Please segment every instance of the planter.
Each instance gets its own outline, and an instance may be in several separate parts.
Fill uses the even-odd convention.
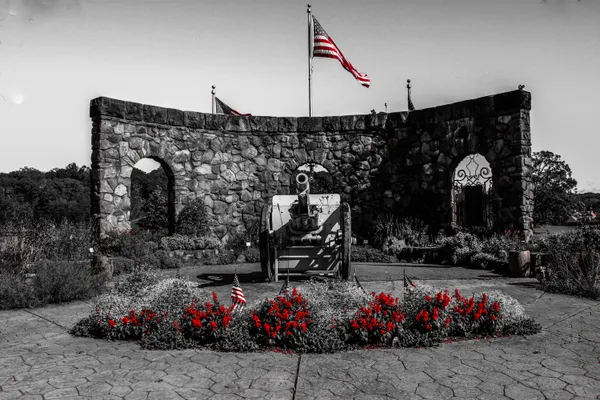
[[[508,256],[509,262],[509,271],[511,276],[518,277],[524,277],[530,268],[531,262],[531,254],[529,250],[513,250],[509,252]]]

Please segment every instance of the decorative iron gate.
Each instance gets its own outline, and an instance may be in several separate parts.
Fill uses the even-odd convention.
[[[452,184],[452,199],[453,223],[458,226],[471,227],[479,226],[481,227],[492,228],[494,223],[493,190],[491,169],[487,161],[481,154],[471,154],[461,161],[454,172]]]

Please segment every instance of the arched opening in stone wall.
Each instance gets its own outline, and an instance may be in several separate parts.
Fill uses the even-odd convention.
[[[296,178],[300,172],[307,174],[309,178],[310,190],[310,194],[326,194],[333,193],[333,179],[330,172],[323,166],[317,163],[310,162],[299,166],[291,175],[290,180],[290,194],[298,194],[296,183]]]
[[[131,227],[135,232],[144,231],[159,235],[170,235],[174,233],[175,225],[175,206],[174,177],[170,167],[164,161],[157,158],[150,157],[139,160],[135,165],[131,174],[130,201],[131,205],[130,220]]]
[[[457,166],[453,173],[452,182],[451,198],[452,218],[452,225],[456,227],[479,227],[492,229],[494,224],[493,190],[492,171],[489,163],[483,155],[475,153],[466,156]]]

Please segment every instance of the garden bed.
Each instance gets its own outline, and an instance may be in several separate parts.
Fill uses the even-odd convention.
[[[138,271],[116,282],[114,291],[96,298],[94,310],[71,330],[71,334],[114,340],[129,340],[139,342],[145,349],[209,348],[214,350],[243,352],[273,349],[301,352],[333,352],[370,346],[383,347],[408,347],[436,345],[457,338],[473,338],[538,333],[541,327],[525,314],[523,308],[516,300],[498,291],[477,294],[471,297],[464,297],[456,290],[451,292],[424,285],[418,285],[407,290],[404,301],[386,293],[365,293],[361,287],[347,282],[313,280],[272,299],[250,301],[245,308],[235,311],[228,304],[223,304],[214,293],[209,293],[198,287],[197,283],[179,279],[160,279],[155,273]]]

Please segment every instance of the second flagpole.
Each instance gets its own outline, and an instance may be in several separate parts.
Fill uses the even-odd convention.
[[[308,77],[309,99],[309,117],[312,117],[312,48],[313,44],[311,39],[312,33],[312,21],[311,6],[312,5],[308,4],[307,12],[308,16]]]

